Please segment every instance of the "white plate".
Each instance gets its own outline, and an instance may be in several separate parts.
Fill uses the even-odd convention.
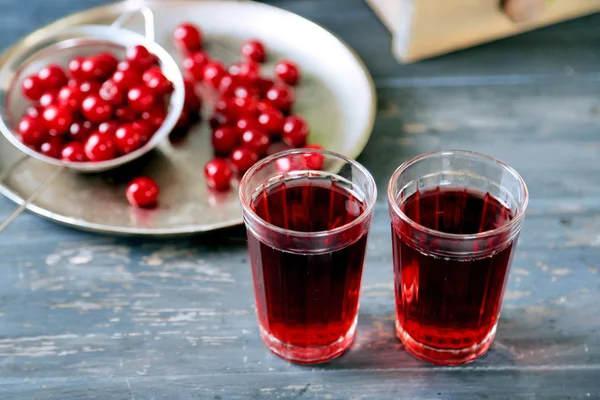
[[[241,41],[255,37],[264,42],[269,53],[269,61],[263,66],[265,75],[277,60],[285,58],[295,61],[303,71],[303,78],[296,90],[297,101],[293,112],[306,118],[311,128],[309,141],[354,158],[360,154],[372,131],[376,107],[375,90],[370,76],[363,63],[349,47],[323,28],[295,14],[270,6],[253,2],[215,1],[148,0],[116,3],[69,16],[39,30],[13,47],[9,52],[18,51],[27,45],[27,41],[75,25],[110,23],[123,13],[143,5],[149,6],[156,17],[156,41],[180,60],[171,40],[171,33],[177,24],[187,21],[197,24],[205,32],[205,47],[212,56],[228,63],[238,60]],[[209,128],[205,118],[181,145],[164,143],[149,158],[120,170],[94,175],[82,175],[70,172],[63,173],[28,209],[58,222],[83,229],[116,234],[169,235],[196,233],[235,225],[242,222],[236,182],[229,193],[212,193],[207,189],[203,175],[203,166],[212,156]],[[1,136],[0,141],[0,173],[5,174],[0,191],[16,202],[21,202],[52,173],[55,167],[33,159],[14,164],[23,155]],[[130,206],[123,195],[129,179],[140,174],[153,176],[161,188],[160,206],[155,209],[141,210]],[[143,33],[143,19],[134,19],[125,27]]]

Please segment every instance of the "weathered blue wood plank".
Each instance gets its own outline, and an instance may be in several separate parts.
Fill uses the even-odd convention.
[[[173,377],[152,378],[136,376],[118,376],[91,381],[73,378],[30,381],[25,383],[9,384],[0,389],[0,395],[21,400],[54,399],[111,399],[120,400],[143,399],[193,400],[200,399],[223,400],[290,399],[345,400],[418,399],[428,400],[451,399],[470,399],[527,400],[540,398],[554,400],[596,399],[600,395],[597,385],[593,383],[598,374],[598,369],[557,371],[542,367],[524,371],[511,368],[499,370],[477,370],[425,369],[416,367],[391,370],[303,371],[297,372],[230,375],[196,374]],[[248,382],[262,382],[261,387]],[[512,391],[506,395],[507,387]]]

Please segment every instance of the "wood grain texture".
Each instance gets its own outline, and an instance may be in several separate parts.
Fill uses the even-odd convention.
[[[295,11],[325,25],[353,45],[369,66],[379,87],[379,113],[373,137],[359,160],[373,172],[380,190],[368,248],[363,284],[357,341],[350,352],[334,362],[314,367],[291,365],[270,354],[258,339],[250,272],[243,227],[186,239],[156,240],[106,237],[70,230],[26,213],[5,231],[0,242],[0,399],[100,399],[107,400],[192,399],[460,399],[600,399],[600,227],[600,81],[596,62],[599,17],[593,16],[411,66],[399,66],[389,53],[390,36],[362,0],[283,0],[270,3]],[[403,351],[393,332],[393,298],[390,232],[384,189],[393,170],[410,156],[440,148],[463,148],[490,153],[514,166],[523,174],[531,193],[530,208],[513,265],[497,338],[490,352],[474,364],[452,368],[439,368],[416,360]],[[68,13],[102,3],[29,0],[27,4],[3,1],[1,46],[6,46],[41,25]],[[0,198],[0,217],[6,216],[15,205]]]

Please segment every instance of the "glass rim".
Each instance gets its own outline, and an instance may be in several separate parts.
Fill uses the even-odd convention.
[[[390,179],[388,185],[388,201],[391,207],[399,217],[413,228],[428,234],[437,236],[442,238],[458,240],[471,240],[492,237],[510,230],[515,226],[521,223],[525,216],[529,195],[527,187],[523,179],[515,169],[507,164],[493,157],[482,153],[466,150],[441,150],[421,154],[408,160],[403,163],[395,170]],[[454,155],[458,154],[488,160],[500,165],[512,175],[519,183],[524,193],[524,197],[523,201],[519,203],[517,211],[513,219],[499,227],[479,233],[473,234],[456,234],[444,232],[426,227],[414,221],[405,214],[401,209],[395,198],[393,191],[394,184],[402,173],[409,167],[419,161],[436,156],[445,154],[450,155]]]
[[[315,238],[319,238],[337,234],[360,224],[371,215],[376,203],[377,193],[377,186],[371,173],[362,165],[356,161],[339,153],[321,149],[302,148],[304,149],[292,149],[276,153],[261,160],[253,165],[243,176],[240,182],[239,189],[239,196],[242,207],[245,213],[252,218],[253,221],[259,223],[264,227],[283,235],[292,235],[296,237]],[[351,164],[358,169],[367,177],[368,182],[374,192],[370,198],[365,193],[367,206],[364,211],[359,217],[352,221],[339,227],[330,230],[311,232],[306,232],[286,229],[270,223],[259,216],[254,212],[250,206],[251,199],[246,198],[244,192],[250,178],[261,168],[270,163],[274,162],[278,159],[292,155],[304,154],[302,153],[318,153],[340,159]],[[311,172],[309,171],[320,172],[315,170],[307,169],[302,171]]]

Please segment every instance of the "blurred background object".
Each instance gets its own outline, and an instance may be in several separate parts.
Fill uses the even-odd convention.
[[[366,0],[393,35],[392,49],[396,57],[402,62],[408,63],[457,50],[555,23],[600,11],[600,0],[457,0],[449,1],[427,0]]]

